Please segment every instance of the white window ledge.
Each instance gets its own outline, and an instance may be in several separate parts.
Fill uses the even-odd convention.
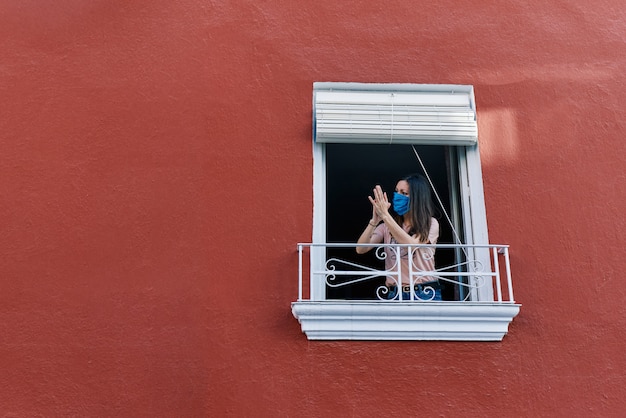
[[[459,341],[501,341],[508,331],[508,326],[520,310],[520,304],[491,302],[375,302],[332,300],[324,301],[300,301],[292,303],[292,312],[301,325],[303,331],[309,340],[436,340]]]

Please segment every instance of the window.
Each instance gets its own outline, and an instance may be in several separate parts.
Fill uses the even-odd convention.
[[[359,237],[371,216],[371,207],[366,196],[371,195],[373,186],[379,183],[386,191],[391,192],[400,177],[413,173],[422,171],[411,145],[360,144],[330,143],[325,145],[326,189],[326,235],[325,242],[336,243],[352,243]],[[417,145],[416,149],[424,163],[442,199],[447,212],[450,212],[450,189],[448,179],[448,147],[435,145]],[[377,300],[376,291],[385,282],[384,275],[367,280],[360,281],[350,284],[350,277],[336,278],[330,285],[326,282],[326,299]],[[331,247],[326,250],[326,258],[339,259],[361,265],[383,267],[383,262],[377,258],[374,250],[360,256],[352,247],[341,248]],[[439,248],[436,259],[438,265],[452,265],[455,257],[453,248]],[[441,215],[440,220],[440,242],[453,242],[451,229]],[[463,299],[463,295],[458,294],[463,288],[448,286],[443,286],[444,300]]]
[[[314,212],[312,245],[300,245],[300,296],[291,308],[309,339],[431,339],[454,340],[501,340],[520,305],[513,302],[507,246],[489,246],[477,138],[476,114],[472,86],[344,83],[314,83]],[[380,183],[389,191],[402,175],[419,172],[422,164],[433,182],[449,221],[440,220],[441,230],[436,259],[439,264],[456,267],[459,271],[451,273],[444,287],[444,302],[404,302],[399,304],[377,299],[374,295],[382,276],[375,273],[360,274],[363,264],[375,264],[375,256],[368,262],[356,257],[353,245],[340,245],[356,242],[370,215],[371,207],[366,199],[374,184]],[[303,285],[304,265],[302,251],[307,249],[309,257],[309,282]],[[507,280],[504,287],[509,296],[507,301],[502,300],[499,271],[504,268]],[[489,266],[489,274],[473,274],[470,265]],[[331,260],[339,260],[346,266],[341,273],[329,266]],[[505,263],[499,265],[497,249],[505,254]],[[302,286],[308,289],[308,299],[303,298]],[[346,273],[342,284],[335,274]],[[350,280],[355,272],[358,280]]]

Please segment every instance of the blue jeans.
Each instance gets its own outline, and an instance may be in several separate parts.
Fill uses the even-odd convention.
[[[442,301],[441,291],[441,287],[439,283],[435,281],[431,282],[421,283],[414,286],[414,301]],[[391,286],[387,295],[387,300],[399,300],[398,291],[397,286]],[[404,285],[402,293],[402,301],[411,301],[411,296],[409,291],[404,291],[408,286]]]

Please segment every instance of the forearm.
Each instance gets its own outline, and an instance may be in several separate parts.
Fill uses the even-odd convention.
[[[373,220],[369,220],[368,224],[362,233],[357,242],[359,244],[367,244],[372,243],[371,239],[375,229],[377,225]],[[358,246],[360,247],[356,247],[356,252],[359,254],[363,254],[371,250],[373,247],[362,247]]]

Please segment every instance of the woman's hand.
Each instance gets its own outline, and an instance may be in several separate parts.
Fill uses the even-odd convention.
[[[374,198],[371,196],[367,196],[372,205],[372,218],[368,223],[358,240],[358,244],[370,244],[381,243],[383,240],[383,236],[381,233],[375,234],[374,233],[378,224],[383,220],[383,215],[388,212],[390,205],[386,195],[378,184],[374,190]],[[357,246],[355,251],[359,254],[364,254],[371,250],[374,247]]]
[[[386,192],[383,192],[382,187],[378,185],[373,189],[374,197],[368,196],[373,208],[373,213],[372,217],[374,222],[377,223],[384,218],[384,216],[388,215],[391,204],[388,200]]]

